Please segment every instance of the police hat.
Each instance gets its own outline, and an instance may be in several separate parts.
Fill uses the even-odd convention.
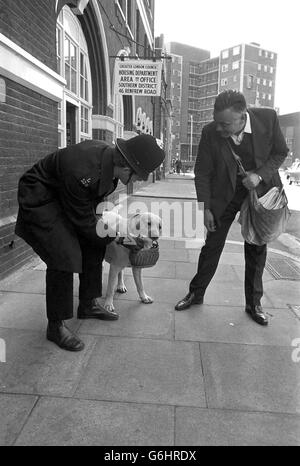
[[[117,147],[129,165],[139,177],[146,181],[150,173],[160,166],[165,157],[165,153],[158,145],[155,138],[149,135],[142,134],[127,140],[121,139],[117,139],[116,144]]]

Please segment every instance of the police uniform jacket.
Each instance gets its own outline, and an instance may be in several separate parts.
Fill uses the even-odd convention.
[[[198,202],[203,202],[205,208],[211,210],[217,223],[234,195],[237,176],[237,164],[233,156],[228,143],[216,130],[216,122],[211,122],[203,128],[195,166],[195,185]],[[253,152],[256,168],[254,172],[263,177],[258,189],[258,195],[263,195],[271,188],[275,186],[282,186],[278,170],[289,152],[280,128],[276,112],[272,109],[260,108],[252,108],[248,110],[251,123]]]
[[[96,206],[109,194],[115,190],[118,182],[113,176],[113,149],[104,142],[91,140],[83,142],[57,151],[48,155],[37,163],[20,178],[18,192],[19,209],[16,227],[16,234],[23,238],[37,253],[50,269],[82,273],[82,260],[80,242],[84,241],[97,249],[104,248],[111,238],[100,238],[96,232],[97,217],[96,212]]]

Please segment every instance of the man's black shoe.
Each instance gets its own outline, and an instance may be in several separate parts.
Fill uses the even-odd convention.
[[[190,307],[191,305],[196,304],[203,304],[203,297],[196,297],[196,296],[194,292],[189,292],[186,296],[177,303],[175,307],[175,310],[180,311],[184,310]]]
[[[61,348],[70,351],[80,351],[84,349],[84,343],[74,334],[66,327],[63,321],[58,321],[54,322],[49,322],[47,329],[47,339],[52,342],[56,344]]]
[[[77,315],[78,319],[88,319],[113,320],[117,320],[120,316],[113,310],[108,310],[102,306],[97,298],[91,300],[85,301],[80,301]]]
[[[268,318],[264,312],[263,311],[262,307],[259,305],[252,306],[250,305],[246,305],[245,311],[249,314],[254,321],[261,325],[265,325],[264,326],[268,325]]]

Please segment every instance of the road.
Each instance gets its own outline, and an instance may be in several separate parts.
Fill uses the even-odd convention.
[[[290,220],[288,224],[287,233],[289,233],[296,237],[300,242],[300,185],[294,184],[290,185],[285,175],[281,173],[281,177],[285,190],[286,194],[288,198],[288,204],[292,214]]]
[[[281,173],[282,180],[288,200],[291,216],[287,226],[286,232],[280,236],[277,240],[269,244],[271,248],[286,252],[300,258],[300,185],[291,184],[291,186],[283,173]],[[177,186],[178,193],[182,194],[184,193],[187,197],[195,195],[193,176],[191,173],[183,175],[169,175],[168,178],[173,179]],[[236,220],[233,224],[228,236],[228,240],[235,241],[242,241],[240,226]]]

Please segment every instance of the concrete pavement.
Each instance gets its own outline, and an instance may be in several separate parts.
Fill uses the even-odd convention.
[[[146,291],[155,299],[152,305],[141,304],[138,300],[130,270],[126,269],[127,294],[116,296],[115,302],[121,318],[114,322],[72,320],[70,324],[84,340],[86,347],[82,353],[71,353],[61,350],[45,339],[46,320],[45,309],[45,265],[36,259],[27,267],[0,283],[0,445],[88,445],[115,446],[178,446],[229,445],[300,445],[300,323],[299,258],[271,247],[269,258],[274,266],[265,271],[263,304],[270,317],[269,327],[262,327],[253,322],[244,311],[243,280],[244,267],[242,242],[235,224],[229,237],[216,274],[207,291],[204,305],[197,305],[184,312],[174,312],[174,305],[187,291],[189,281],[195,272],[201,240],[160,239],[160,260],[154,268],[144,269]],[[192,180],[178,178],[161,181],[140,190],[135,194],[134,199],[148,203],[154,198],[175,199],[194,199]],[[78,303],[78,290],[76,277],[74,311]],[[105,264],[104,292],[107,284],[107,268]],[[287,272],[288,265],[296,270],[294,275]]]

